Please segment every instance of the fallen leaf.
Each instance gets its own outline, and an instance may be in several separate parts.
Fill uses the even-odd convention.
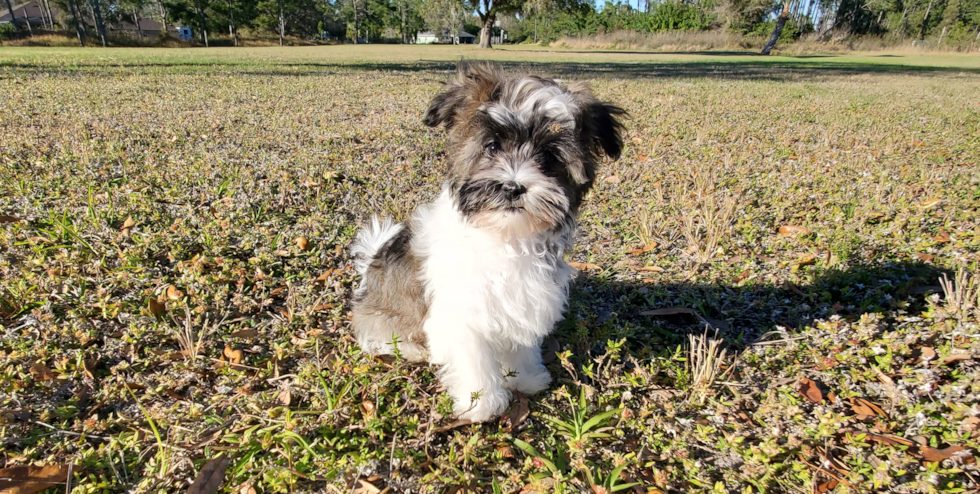
[[[650,251],[656,248],[658,244],[657,242],[652,242],[639,248],[629,251],[628,254],[633,255],[639,255]]]
[[[938,234],[934,237],[935,243],[946,243],[951,241],[950,235],[944,230],[940,230]]]
[[[168,388],[164,389],[164,391],[165,395],[166,394],[171,398],[178,401],[187,401],[187,398],[173,390]]]
[[[816,264],[816,259],[815,255],[811,253],[808,253],[803,255],[796,260],[796,264],[800,266],[807,266]]]
[[[701,317],[699,312],[695,309],[679,307],[672,307],[668,308],[663,308],[644,311],[640,312],[640,315],[647,316],[656,316],[679,315],[684,314],[689,315],[693,315],[699,318]]]
[[[155,317],[159,317],[164,313],[166,309],[166,305],[165,301],[158,301],[155,297],[151,297],[148,301],[147,309],[150,314]]]
[[[31,365],[29,371],[33,378],[37,381],[44,381],[57,379],[55,373],[49,368],[43,364],[38,362]]]
[[[213,494],[219,489],[224,479],[226,469],[230,462],[226,456],[221,455],[206,463],[199,473],[193,484],[187,489],[187,494]]]
[[[176,301],[181,299],[185,294],[179,290],[175,285],[169,285],[166,291],[166,294],[169,299]]]
[[[138,383],[126,382],[128,383],[124,383],[124,384],[129,390],[136,391],[144,390],[147,387],[143,385]]]
[[[0,215],[0,224],[13,223],[18,222],[23,220],[17,217],[18,216],[8,215]]]
[[[887,414],[876,404],[865,399],[852,397],[850,400],[850,406],[852,410],[856,415],[875,416],[881,416],[887,419]]]
[[[249,338],[256,337],[258,334],[256,330],[252,329],[246,329],[242,330],[236,331],[229,335],[230,337],[243,338]]]
[[[918,253],[913,256],[923,262],[932,262],[935,260],[936,256],[931,254],[923,253]]]
[[[799,381],[798,391],[811,402],[818,404],[823,401],[823,394],[820,390],[815,382],[805,377]]]
[[[980,429],[980,417],[967,417],[962,421],[961,426],[962,429],[967,432],[973,432]]]
[[[321,283],[325,283],[328,279],[330,275],[334,272],[334,268],[331,268],[322,273],[322,274],[315,279],[315,282]]]
[[[930,347],[922,347],[919,351],[919,362],[927,362],[931,360],[936,358],[937,354],[934,348]]]
[[[83,359],[83,370],[86,375],[91,379],[95,379],[94,371],[95,371],[97,366],[95,361],[91,359]]]
[[[328,310],[334,308],[336,304],[332,303],[327,303],[329,304],[324,304],[316,306],[311,310],[314,312],[318,312]]]
[[[958,361],[967,360],[972,360],[972,356],[968,353],[955,353],[945,356],[939,363],[939,365],[947,365],[954,362]]]
[[[365,418],[369,418],[374,416],[375,410],[375,405],[372,401],[368,400],[363,400],[359,406],[360,411],[361,411]]]
[[[46,465],[41,467],[33,466],[20,466],[0,469],[0,494],[31,494],[66,483],[70,469],[68,465]]]
[[[509,428],[511,431],[518,430],[530,414],[528,398],[521,393],[515,392],[508,415],[509,421]]]
[[[308,239],[304,236],[300,236],[294,240],[295,244],[303,251],[308,251],[310,248],[310,244]]]
[[[941,462],[955,456],[962,458],[966,458],[973,457],[969,450],[961,446],[952,446],[942,449],[938,449],[924,446],[917,449],[917,454],[924,462]]]
[[[939,198],[936,198],[925,201],[921,205],[922,208],[927,210],[932,208],[940,204],[943,201]]]
[[[603,177],[603,182],[615,184],[619,184],[622,180],[617,176],[615,175],[611,175],[604,178]]]
[[[242,350],[237,350],[226,344],[223,354],[228,360],[231,364],[241,364],[243,356]]]
[[[289,406],[291,403],[291,391],[289,386],[286,386],[279,392],[274,400],[274,403],[281,406]]]
[[[876,442],[890,446],[895,446],[899,445],[913,447],[915,442],[902,437],[891,435],[884,435],[869,433],[858,431],[851,431],[852,434],[865,434],[865,439],[871,441]]]
[[[661,273],[665,271],[664,269],[658,266],[644,266],[636,269],[638,270],[636,271],[645,272],[652,272]]]
[[[120,229],[123,230],[127,230],[131,229],[136,226],[136,222],[133,220],[131,216],[130,216],[125,219],[125,220],[123,224]]]
[[[360,479],[357,481],[359,486],[355,488],[351,491],[351,494],[377,494],[382,491],[371,483],[364,479]]]
[[[468,425],[474,424],[474,422],[468,419],[458,419],[453,422],[449,424],[439,428],[434,431],[436,433],[440,433],[445,432],[449,430]]]
[[[246,482],[240,485],[235,491],[239,494],[258,494],[255,488],[251,482],[246,481]]]
[[[580,271],[602,271],[601,267],[595,264],[590,263],[568,262],[568,265]]]
[[[805,234],[809,233],[808,229],[804,227],[793,225],[784,225],[778,228],[778,233],[782,235]]]
[[[817,486],[817,493],[821,494],[826,493],[834,489],[839,483],[837,480],[831,480],[827,482],[822,483]]]
[[[496,447],[496,451],[500,454],[502,458],[514,458],[513,450],[511,446],[507,444],[501,444]]]

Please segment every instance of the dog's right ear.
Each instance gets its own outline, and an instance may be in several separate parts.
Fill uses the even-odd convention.
[[[462,108],[469,105],[473,105],[473,109],[487,101],[493,100],[499,92],[500,82],[500,77],[496,68],[490,64],[482,63],[463,63],[459,66],[457,79],[446,84],[442,91],[434,97],[430,104],[423,121],[427,126],[434,127],[441,125],[450,128],[457,123],[456,118]]]

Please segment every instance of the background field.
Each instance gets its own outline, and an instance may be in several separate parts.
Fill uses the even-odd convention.
[[[225,491],[414,492],[608,492],[621,483],[636,492],[963,492],[977,489],[978,366],[977,354],[980,175],[980,57],[871,54],[765,58],[735,53],[661,55],[617,52],[469,50],[454,47],[340,46],[278,49],[0,49],[0,456],[5,466],[72,464],[75,492],[184,491],[208,459],[228,455]],[[360,356],[347,328],[351,287],[357,282],[345,250],[359,227],[376,210],[401,218],[437,194],[444,170],[443,132],[423,127],[420,114],[461,57],[496,59],[508,70],[590,82],[598,95],[630,111],[623,159],[606,164],[582,212],[579,243],[569,256],[582,270],[552,347],[553,390],[516,402],[510,415],[496,424],[453,426],[450,402],[426,366]],[[728,353],[710,363],[690,349],[688,334],[701,335],[707,323]],[[188,333],[201,351],[181,350]]]

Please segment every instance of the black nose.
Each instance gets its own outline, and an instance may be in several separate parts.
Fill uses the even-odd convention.
[[[507,199],[512,200],[517,198],[526,192],[526,187],[516,182],[511,181],[502,184],[501,191]]]

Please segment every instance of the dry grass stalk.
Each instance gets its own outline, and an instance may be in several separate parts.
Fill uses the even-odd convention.
[[[684,206],[685,213],[681,222],[681,231],[687,243],[687,253],[696,264],[707,264],[716,253],[722,237],[729,232],[740,204],[741,195],[737,193],[723,193],[715,189],[716,179],[713,172],[695,170],[692,177],[693,187],[690,193],[690,198]]]
[[[980,319],[980,277],[975,273],[968,273],[966,269],[961,267],[951,281],[945,273],[939,281],[944,293],[947,311],[956,314],[960,317],[964,317],[972,313]]]
[[[703,404],[710,389],[720,374],[722,364],[724,363],[727,350],[721,348],[722,340],[710,336],[707,329],[702,335],[689,335],[688,368],[692,383],[691,390],[692,396],[697,400],[699,404]]]
[[[205,338],[209,331],[209,316],[206,314],[200,333],[195,331],[193,325],[193,318],[189,307],[185,305],[185,316],[182,322],[173,317],[173,321],[177,328],[175,337],[179,345],[181,353],[189,360],[194,363],[203,346]]]

